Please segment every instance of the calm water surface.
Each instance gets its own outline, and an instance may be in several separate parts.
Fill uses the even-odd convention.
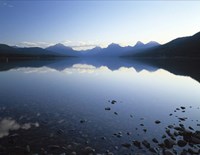
[[[170,70],[154,65],[131,60],[104,61],[82,60],[68,60],[36,62],[37,65],[29,65],[33,61],[16,63],[10,62],[1,64],[2,68],[0,74],[0,152],[3,154],[63,154],[69,154],[74,151],[78,154],[87,154],[84,149],[88,146],[95,149],[95,153],[102,153],[111,152],[115,154],[134,154],[138,153],[149,154],[154,154],[149,149],[143,146],[140,150],[132,144],[132,141],[141,141],[146,140],[150,143],[152,148],[157,148],[157,152],[163,151],[157,144],[152,142],[152,138],[156,138],[161,144],[163,141],[163,136],[168,125],[178,126],[180,123],[184,124],[185,128],[192,127],[194,131],[199,130],[200,107],[200,84],[197,79],[188,74],[175,74]],[[178,152],[183,149],[175,146],[174,149]],[[185,121],[180,122],[180,118],[188,117]],[[156,119],[160,121],[160,125],[155,123]],[[124,146],[122,144],[131,144],[131,146]],[[177,137],[176,140],[183,138]],[[180,107],[186,107],[182,110]]]

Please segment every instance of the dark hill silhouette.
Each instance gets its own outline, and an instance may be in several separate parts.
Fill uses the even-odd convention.
[[[7,45],[3,44],[0,44],[0,57],[1,59],[8,58],[39,58],[50,57],[61,56],[57,54],[46,50],[38,47],[24,48],[19,48],[11,47]]]
[[[178,38],[167,43],[163,45],[142,51],[143,52],[133,54],[132,56],[137,57],[147,57],[156,58],[154,57],[161,58],[198,58],[196,57],[200,58],[200,32],[192,36],[186,37]]]

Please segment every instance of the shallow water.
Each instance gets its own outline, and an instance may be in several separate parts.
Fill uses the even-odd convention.
[[[144,63],[144,61],[120,59],[115,60],[105,59],[101,60],[83,59],[68,59],[64,60],[29,61],[19,62],[15,62],[1,63],[0,82],[0,151],[5,154],[30,154],[37,153],[39,154],[52,153],[56,154],[76,152],[79,154],[84,154],[84,148],[89,146],[95,149],[95,153],[101,153],[112,152],[115,154],[134,154],[138,153],[151,154],[144,146],[141,150],[132,145],[132,141],[137,140],[139,141],[146,140],[151,143],[151,146],[158,148],[159,153],[164,149],[157,147],[159,146],[151,141],[155,137],[160,143],[163,141],[162,137],[165,132],[165,128],[169,125],[179,125],[179,117],[187,117],[186,121],[180,121],[187,129],[190,125],[195,131],[199,129],[200,107],[200,84],[198,80],[199,75],[190,74],[190,70],[184,69],[174,71],[165,67],[169,65],[160,65],[153,63]],[[126,148],[121,145],[129,142],[132,146]],[[184,148],[174,147],[178,153]],[[156,119],[160,121],[160,125],[155,123]],[[177,140],[183,138],[177,136]],[[112,104],[113,99],[117,102]],[[187,108],[182,110],[181,106]],[[106,108],[111,110],[104,110]]]

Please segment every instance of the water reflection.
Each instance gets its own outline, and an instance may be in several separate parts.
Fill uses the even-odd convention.
[[[194,75],[188,68],[181,65],[174,68],[155,61],[141,61],[128,59],[103,59],[99,60],[87,59],[64,59],[58,60],[17,62],[10,62],[1,66],[4,71],[0,72],[0,80],[1,84],[0,95],[0,105],[1,109],[0,130],[1,136],[0,143],[4,148],[4,153],[11,154],[14,152],[10,148],[20,147],[27,150],[25,154],[32,154],[36,153],[43,154],[47,153],[52,154],[60,154],[64,153],[69,154],[73,152],[84,155],[89,150],[96,153],[107,154],[108,150],[116,154],[134,154],[138,153],[149,154],[159,153],[168,148],[161,145],[170,138],[177,142],[183,139],[188,142],[186,147],[172,146],[179,153],[186,148],[192,148],[195,152],[199,147],[192,141],[184,138],[185,130],[190,131],[189,139],[194,138],[198,139],[199,122],[199,107],[200,85],[198,81],[198,71]],[[15,138],[10,144],[10,136],[7,134],[18,134],[18,138]],[[159,143],[154,143],[152,139],[156,140]]]
[[[0,120],[0,138],[5,137],[3,136],[7,136],[9,135],[9,131],[22,129],[27,130],[31,128],[32,127],[39,127],[39,123],[35,122],[37,123],[30,123],[20,124],[16,122],[17,121],[11,118],[4,118]]]
[[[99,68],[103,66],[113,71],[113,70],[117,70],[122,67],[131,68],[129,67],[134,67],[134,69],[138,72],[142,70],[155,71],[160,68],[167,70],[172,73],[179,75],[189,76],[200,82],[200,71],[199,69],[200,63],[198,60],[192,59],[143,59],[121,58],[85,58],[86,59],[78,58],[69,58],[65,59],[45,60],[43,60],[13,61],[5,62],[0,62],[0,71],[6,71],[11,69],[24,68],[32,68],[32,72],[34,72],[33,68],[37,71],[36,67],[37,68],[42,72],[46,72],[46,70],[50,71],[50,68],[52,72],[56,70],[60,71],[64,70],[68,68],[76,67],[79,64],[84,65],[89,65],[92,67]]]

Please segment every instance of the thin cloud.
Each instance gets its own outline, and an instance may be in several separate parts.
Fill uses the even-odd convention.
[[[0,1],[0,6],[4,7],[8,7],[11,8],[15,6],[9,3],[4,1]]]
[[[44,42],[31,42],[25,41],[20,43],[19,43],[15,46],[24,47],[38,47],[45,48],[54,44],[50,43]]]
[[[82,41],[78,41],[76,42],[68,40],[64,40],[66,41],[61,41],[60,43],[66,46],[73,48],[75,50],[84,50],[91,49],[97,46],[103,47],[107,47],[103,44],[95,44],[95,43],[90,41],[86,42]],[[45,48],[56,44],[57,43],[41,42],[36,42],[25,41],[21,42],[17,44],[16,45],[16,46],[21,47],[38,47]]]
[[[66,41],[60,42],[66,46],[68,46],[74,49],[75,50],[84,50],[93,48],[97,46],[99,46],[99,45],[94,43],[90,41],[85,42],[83,41],[77,41],[75,42],[68,40]]]

